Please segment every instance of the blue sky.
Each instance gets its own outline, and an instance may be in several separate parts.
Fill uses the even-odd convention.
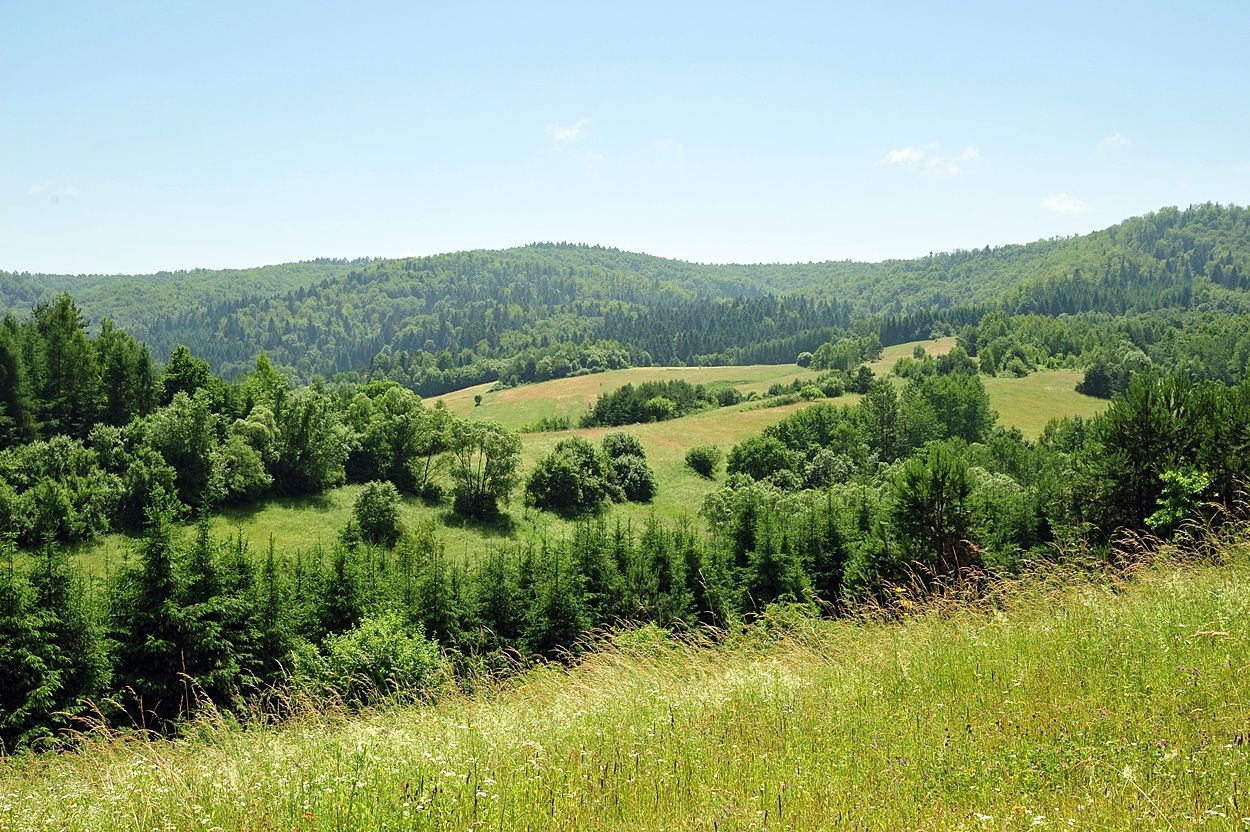
[[[1084,232],[1166,205],[1209,201],[1250,203],[1249,3],[585,3],[65,3],[2,0],[0,9],[0,270],[107,272],[252,265],[327,256],[394,256],[561,240],[601,244],[706,262],[877,259]]]

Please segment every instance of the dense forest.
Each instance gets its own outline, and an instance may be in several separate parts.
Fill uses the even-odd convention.
[[[83,717],[167,732],[207,709],[236,720],[281,718],[298,697],[327,697],[354,708],[388,695],[429,696],[450,676],[470,680],[518,666],[516,656],[569,659],[593,629],[640,621],[680,630],[705,624],[728,630],[781,602],[830,615],[960,581],[968,586],[1054,560],[1113,557],[1112,541],[1124,533],[1170,536],[1192,523],[1217,524],[1239,511],[1250,462],[1250,311],[1246,310],[1250,211],[1205,206],[1149,215],[1085,237],[869,265],[697,266],[591,247],[554,245],[396,261],[309,263],[267,271],[156,276],[132,295],[126,278],[17,276],[0,282],[5,304],[25,307],[0,321],[0,750],[52,745]],[[815,402],[728,448],[690,447],[687,464],[715,484],[693,518],[632,524],[609,518],[609,505],[665,498],[643,447],[626,426],[596,442],[568,435],[525,471],[520,436],[491,420],[459,418],[420,395],[467,382],[523,383],[639,363],[789,361],[817,372],[759,404],[862,394],[852,407]],[[333,542],[308,550],[251,550],[242,537],[214,539],[208,518],[223,505],[255,505],[273,496],[318,494],[347,482],[362,484],[351,516]],[[986,388],[987,376],[1024,376],[1044,367],[1083,368],[1082,389],[1112,401],[1099,417],[1054,419],[1035,442],[998,425]],[[529,539],[502,537],[474,560],[450,558],[435,524],[404,525],[397,508],[404,494],[485,530],[505,527],[513,501],[576,521],[567,535]],[[585,424],[617,426],[672,418],[742,400],[734,386],[699,386],[675,379],[625,386],[598,399]],[[68,549],[112,530],[132,534],[135,551],[107,575],[86,577]],[[919,348],[880,378],[864,367],[887,345],[936,334],[955,335],[956,348],[936,357]],[[185,520],[197,521],[191,540],[178,533]]]
[[[845,336],[875,333],[886,346],[957,329],[989,312],[1047,315],[1094,313],[1119,316],[1163,309],[1234,313],[1246,311],[1250,274],[1250,209],[1205,204],[1184,210],[1165,209],[1089,235],[876,263],[831,262],[793,265],[720,266],[692,264],[597,247],[553,244],[395,260],[313,262],[235,271],[168,274],[144,277],[81,277],[0,274],[0,307],[22,315],[35,303],[69,290],[92,322],[108,318],[162,356],[183,343],[228,379],[245,375],[261,352],[298,382],[343,375],[353,381],[392,379],[425,396],[487,381],[519,383],[631,364],[722,364],[784,361]]]

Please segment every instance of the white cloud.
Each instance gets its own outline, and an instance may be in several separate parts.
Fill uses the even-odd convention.
[[[933,175],[958,175],[970,163],[980,159],[980,153],[972,146],[966,146],[962,152],[952,155],[943,153],[937,145],[915,146],[909,145],[888,152],[883,160],[888,164],[909,168],[922,169]]]
[[[928,155],[929,151],[925,149],[909,146],[893,150],[886,154],[885,161],[891,164],[902,165],[913,165],[919,163]]]
[[[574,124],[566,127],[552,126],[548,126],[547,131],[548,135],[558,142],[574,142],[581,138],[587,123],[587,119],[581,119]]]
[[[61,198],[77,198],[80,194],[79,188],[66,182],[60,178],[55,178],[44,182],[32,184],[28,189],[27,193],[32,196],[39,197],[46,197],[53,201],[57,201]]]
[[[1121,149],[1130,143],[1128,138],[1119,132],[1113,134],[1105,137],[1100,141],[1099,146],[1103,151],[1113,152]]]
[[[589,150],[584,153],[583,158],[585,162],[592,163],[598,162],[604,159],[603,154],[593,150]]]
[[[1047,195],[1041,201],[1042,206],[1053,213],[1064,214],[1083,214],[1092,211],[1091,206],[1083,200],[1067,193],[1060,192]]]

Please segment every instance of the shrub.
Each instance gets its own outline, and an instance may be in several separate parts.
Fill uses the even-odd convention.
[[[526,499],[531,505],[566,515],[574,515],[597,510],[605,500],[622,498],[621,490],[613,483],[613,475],[608,459],[586,440],[580,437],[573,437],[560,441],[552,452],[537,464],[531,473],[526,485]]]
[[[637,502],[649,502],[656,492],[657,486],[654,475],[645,458],[631,454],[626,454],[611,460],[613,481],[621,490],[626,500]]]
[[[771,436],[755,436],[745,440],[734,447],[728,457],[727,470],[731,473],[744,473],[757,480],[762,480],[779,471],[796,468],[799,463],[799,455],[789,449],[779,440]]]
[[[685,458],[685,464],[698,474],[708,479],[713,479],[719,466],[725,456],[719,447],[709,444],[705,444],[692,447],[687,452]]]
[[[676,417],[679,409],[674,401],[664,396],[656,396],[646,401],[641,410],[645,421],[664,421]]]
[[[845,383],[843,377],[839,375],[831,374],[820,379],[819,387],[826,397],[833,398],[840,397],[845,391]]]
[[[820,388],[813,384],[809,384],[802,387],[799,393],[800,398],[807,401],[813,401],[825,398],[825,394]]]
[[[646,454],[641,443],[634,435],[618,431],[606,435],[602,441],[602,449],[609,458],[615,459],[625,456],[634,456],[646,459]]]
[[[569,430],[573,427],[573,423],[570,417],[563,415],[559,416],[543,417],[530,424],[525,426],[520,429],[520,433],[532,433],[555,432]]]
[[[296,653],[294,662],[297,681],[312,684],[323,692],[333,692],[351,706],[362,706],[386,697],[407,701],[429,698],[447,678],[447,670],[437,643],[408,628],[399,613],[388,612],[364,618],[357,626],[340,634],[327,637],[320,652],[310,647]]]
[[[365,485],[354,506],[354,517],[360,530],[361,537],[368,542],[392,547],[400,537],[401,525],[399,514],[399,494],[394,485],[388,481],[379,482],[375,481]]]

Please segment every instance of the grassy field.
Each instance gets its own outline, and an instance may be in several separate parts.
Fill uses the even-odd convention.
[[[715,484],[696,475],[684,466],[684,454],[691,445],[713,442],[727,451],[736,443],[810,404],[804,403],[762,409],[756,402],[702,412],[668,422],[623,427],[641,440],[657,478],[659,493],[651,505],[627,504],[611,508],[612,516],[642,523],[651,511],[666,519],[694,515]],[[749,367],[684,368],[642,368],[548,382],[489,394],[481,407],[473,408],[473,388],[448,395],[449,406],[519,426],[536,420],[543,408],[563,408],[578,415],[601,390],[649,378],[681,377],[702,382],[738,380],[748,389],[765,390],[771,383],[805,375],[795,365],[758,365]],[[213,519],[215,533],[224,536],[241,529],[254,550],[263,550],[272,534],[278,549],[285,551],[331,543],[348,520],[360,486],[346,486],[317,497],[273,500],[242,510],[228,510]],[[1080,376],[1077,371],[1052,369],[1021,378],[984,378],[986,386],[1002,424],[1019,427],[1028,438],[1035,438],[1049,418],[1062,415],[1093,415],[1106,406],[1106,402],[1077,394],[1073,389]],[[564,532],[569,523],[550,514],[524,508],[518,492],[509,510],[510,523],[502,528],[462,522],[445,507],[432,507],[412,498],[405,500],[401,514],[406,524],[435,521],[450,554],[471,559],[492,544]],[[132,548],[132,541],[121,535],[112,535],[78,548],[79,560],[89,571],[100,574]],[[596,442],[613,429],[597,428],[523,435],[523,470],[528,470],[562,438],[576,434]],[[874,370],[884,374],[900,356],[912,354],[912,343],[888,348]],[[933,354],[942,354],[955,344],[952,337],[921,343]],[[850,394],[833,401],[842,405],[855,404],[860,397]]]
[[[764,394],[773,383],[785,384],[795,379],[811,379],[821,374],[817,371],[803,370],[795,364],[702,367],[640,367],[556,380],[490,392],[491,384],[479,385],[432,398],[429,402],[443,401],[454,414],[475,418],[494,419],[512,429],[521,429],[544,418],[567,417],[575,424],[600,395],[631,383],[680,379],[696,384],[728,383],[745,393],[755,392]],[[880,359],[867,365],[878,375],[886,375],[900,357],[911,356],[915,346],[920,345],[933,355],[943,355],[955,345],[954,337],[896,345],[885,349]],[[481,395],[481,405],[475,406],[475,397]]]
[[[491,385],[480,385],[432,399],[444,401],[453,413],[477,419],[492,419],[513,430],[519,430],[544,418],[567,417],[575,424],[602,393],[610,392],[626,384],[681,379],[694,384],[727,383],[746,393],[754,391],[763,394],[773,383],[787,383],[794,379],[815,378],[819,373],[802,369],[794,365],[749,365],[712,367],[653,367],[631,368],[519,386],[495,392],[488,392]],[[482,405],[474,407],[475,395],[482,395]]]
[[[1027,439],[1035,439],[1050,419],[1059,416],[1080,416],[1088,418],[1098,414],[1107,407],[1109,401],[1079,394],[1074,387],[1084,376],[1080,370],[1059,369],[1039,371],[1022,378],[1000,377],[982,378],[994,409],[998,411],[1000,424],[1019,428]]]
[[[1244,829],[1250,822],[1245,786],[1250,777],[1250,675],[1245,671],[1250,642],[1250,572],[1243,551],[1226,567],[1151,569],[1128,583],[1076,578],[1064,588],[1020,587],[988,611],[948,605],[899,621],[801,621],[735,638],[721,646],[678,646],[643,631],[595,653],[576,669],[540,668],[497,690],[427,706],[380,710],[349,719],[310,715],[284,727],[247,730],[211,724],[179,741],[135,742],[100,737],[75,753],[0,761],[0,828],[10,832],[47,829],[428,830],[1105,830]]]

